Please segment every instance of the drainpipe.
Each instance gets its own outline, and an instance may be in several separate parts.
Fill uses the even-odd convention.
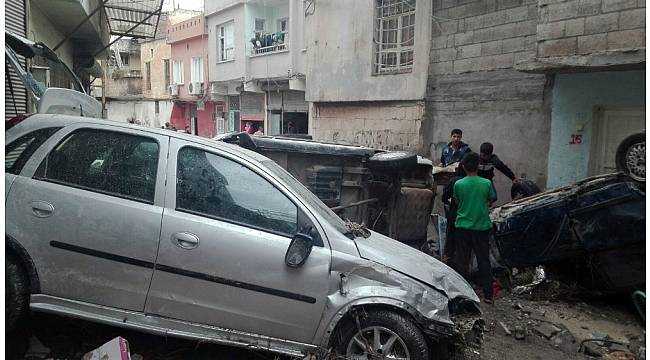
[[[102,118],[106,119],[107,118],[106,105],[106,94],[105,96],[106,88],[106,84],[108,65],[108,60],[106,60],[106,69],[107,70],[103,71],[102,78]]]
[[[268,125],[267,127],[268,118],[269,106],[270,97],[268,93],[268,87],[266,92],[264,92],[265,101],[264,118],[263,124],[265,131],[268,131]]]

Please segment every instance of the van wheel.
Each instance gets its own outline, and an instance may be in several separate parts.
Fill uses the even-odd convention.
[[[24,318],[28,310],[28,298],[29,294],[28,289],[28,278],[23,268],[15,256],[10,253],[6,253],[5,258],[5,329],[9,331],[13,330],[20,320]]]
[[[348,359],[388,359],[421,360],[429,359],[429,351],[426,339],[418,327],[407,317],[390,311],[380,310],[359,314],[358,323],[354,319],[341,328],[339,340],[335,347],[336,352]]]

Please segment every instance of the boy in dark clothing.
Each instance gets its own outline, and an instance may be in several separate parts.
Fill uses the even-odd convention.
[[[496,202],[497,198],[496,191],[493,181],[495,168],[500,171],[512,181],[515,181],[517,178],[510,168],[501,161],[493,152],[493,143],[485,142],[480,145],[480,158],[478,170],[478,176],[482,177],[491,181],[495,196],[491,201]]]
[[[451,132],[451,141],[443,147],[441,155],[441,166],[445,167],[452,163],[456,162],[461,161],[463,157],[466,153],[471,152],[469,146],[461,141],[462,137],[462,130],[458,129],[453,129]]]
[[[446,237],[443,254],[443,259],[446,259],[446,264],[455,269],[456,269],[455,258],[455,224],[457,209],[457,203],[453,199],[453,190],[455,182],[461,179],[464,175],[460,175],[459,167],[456,172],[455,176],[450,180],[449,184],[444,187],[441,199],[443,203],[447,222],[446,229]]]
[[[480,158],[478,170],[478,176],[485,178],[492,181],[494,177],[494,170],[495,168],[502,172],[506,176],[514,182],[517,178],[510,168],[501,161],[493,152],[493,144],[487,142],[483,142],[480,147]]]
[[[492,224],[489,215],[489,204],[495,195],[491,181],[477,175],[480,158],[478,154],[471,152],[465,155],[461,164],[467,176],[457,181],[454,185],[454,200],[458,203],[457,216],[455,222],[456,232],[455,247],[456,259],[455,263],[459,265],[457,270],[465,279],[469,279],[468,265],[472,250],[476,256],[479,273],[479,283],[483,290],[484,301],[492,304],[492,276],[489,255],[489,234],[492,228]]]

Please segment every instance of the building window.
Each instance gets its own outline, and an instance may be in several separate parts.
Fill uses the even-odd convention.
[[[169,59],[164,59],[163,62],[164,69],[164,73],[165,89],[168,89],[170,84],[170,64]]]
[[[377,74],[411,72],[413,67],[416,0],[375,0],[376,7],[375,12],[375,60],[374,73]]]
[[[258,37],[264,34],[265,30],[265,19],[256,18],[255,21],[255,25],[254,32],[256,36],[257,37]]]
[[[155,114],[159,114],[160,112],[160,107],[159,102],[157,99],[155,102]]]
[[[218,36],[219,61],[226,61],[234,59],[234,22],[229,23],[218,26],[218,30],[219,38]]]
[[[174,84],[184,84],[184,76],[183,62],[179,61],[174,61],[173,64],[173,78]]]
[[[150,62],[146,62],[145,64],[146,80],[146,90],[151,90],[151,66]]]
[[[281,36],[284,43],[288,43],[289,41],[288,37],[289,33],[288,28],[289,25],[288,18],[277,19],[277,32],[282,34]]]
[[[120,55],[121,61],[124,66],[128,66],[129,64],[129,54],[127,53],[120,53]]]
[[[192,58],[191,67],[191,81],[194,82],[203,82],[203,58],[201,57],[194,57]]]

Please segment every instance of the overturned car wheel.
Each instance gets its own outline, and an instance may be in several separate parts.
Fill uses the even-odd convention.
[[[617,170],[621,171],[627,174],[635,180],[643,182],[645,181],[645,133],[638,133],[629,136],[621,142],[617,149],[616,156],[616,164]]]
[[[395,359],[422,360],[429,359],[429,351],[426,339],[418,327],[409,318],[390,311],[380,310],[382,311],[371,311],[359,315],[358,322],[353,320],[340,329],[339,340],[335,345],[335,349],[339,355],[343,355],[347,359]]]
[[[405,170],[417,166],[418,162],[416,154],[406,151],[393,151],[389,152],[381,152],[374,155],[368,159],[368,166],[373,169],[380,170]]]

